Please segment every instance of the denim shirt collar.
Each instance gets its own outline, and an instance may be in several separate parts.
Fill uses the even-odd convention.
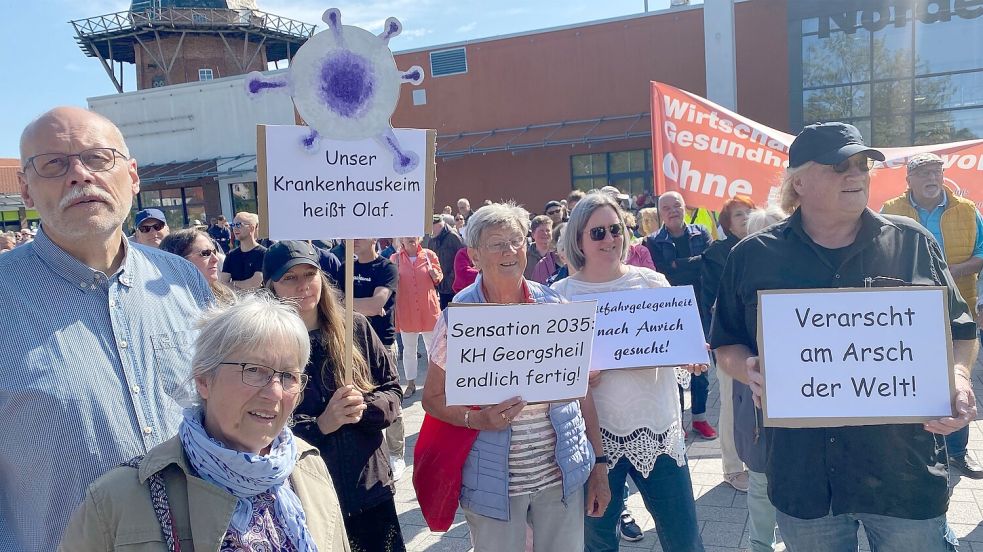
[[[134,261],[130,251],[131,245],[127,239],[123,236],[124,259],[116,273],[109,276],[86,265],[62,249],[47,237],[42,224],[34,240],[30,244],[35,255],[61,277],[74,286],[78,286],[84,290],[94,289],[103,285],[109,280],[118,277],[119,282],[128,287],[132,285],[132,277],[134,273]]]

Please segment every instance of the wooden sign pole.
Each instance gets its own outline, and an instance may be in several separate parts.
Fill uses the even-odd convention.
[[[345,239],[345,246],[345,328],[346,332],[345,339],[345,347],[344,366],[341,372],[342,385],[347,385],[353,383],[353,354],[354,332],[354,261],[354,239]]]

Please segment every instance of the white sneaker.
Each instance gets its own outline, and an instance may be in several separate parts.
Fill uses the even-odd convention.
[[[399,481],[403,475],[406,469],[406,464],[404,458],[398,457],[390,456],[390,463],[394,481]]]

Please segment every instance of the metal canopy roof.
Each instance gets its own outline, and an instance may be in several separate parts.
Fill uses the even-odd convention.
[[[244,155],[210,158],[160,164],[152,164],[140,166],[138,170],[140,175],[141,183],[148,185],[153,184],[164,184],[185,181],[191,181],[203,178],[221,178],[238,176],[256,171],[256,155]]]
[[[635,114],[610,116],[588,119],[572,120],[482,131],[466,132],[438,136],[437,157],[447,158],[501,151],[520,151],[554,146],[599,143],[608,141],[647,137],[651,136],[651,123],[650,112]]]

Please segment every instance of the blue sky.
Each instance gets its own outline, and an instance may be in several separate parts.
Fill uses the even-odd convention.
[[[127,10],[130,0],[1,0],[5,5],[0,45],[7,56],[7,85],[0,89],[0,157],[18,157],[19,132],[32,118],[56,105],[85,105],[87,97],[115,94],[115,88],[97,59],[85,57],[74,40],[74,31],[68,21]],[[322,30],[320,16],[327,7],[341,8],[344,23],[379,32],[386,18],[393,15],[404,24],[404,32],[389,44],[396,51],[639,13],[644,10],[644,0],[506,0],[490,1],[468,0],[403,0],[326,2],[322,0],[256,0],[260,10],[318,25]],[[667,9],[670,0],[649,0],[649,10]],[[133,66],[124,77],[124,90],[133,91]]]

